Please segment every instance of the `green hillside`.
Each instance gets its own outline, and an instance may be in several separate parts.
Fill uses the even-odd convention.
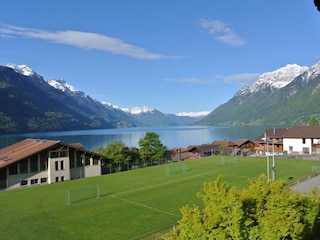
[[[240,95],[236,95],[227,102],[221,105],[213,111],[206,117],[198,122],[199,125],[230,125],[232,126],[241,125],[300,125],[307,124],[312,116],[320,117],[320,107],[319,103],[320,99],[320,90],[319,86],[320,82],[320,75],[308,80],[303,76],[298,77],[286,86],[280,89],[264,91],[252,94]]]
[[[248,179],[257,177],[261,174],[266,172],[266,158],[259,158],[239,157],[235,163],[226,163],[222,165],[220,157],[216,156],[185,162],[187,171],[185,173],[177,171],[169,176],[166,175],[166,165],[162,165],[86,179],[76,180],[41,186],[0,192],[0,225],[1,239],[87,239],[150,239],[150,235],[156,232],[165,231],[173,226],[181,216],[179,209],[184,205],[195,203],[201,206],[201,200],[196,197],[197,192],[201,191],[203,181],[214,180],[220,174],[224,176],[224,180],[235,186],[244,187],[248,186]],[[276,159],[276,177],[287,180],[311,171],[311,167],[320,162],[311,161]],[[65,204],[67,191],[93,185],[100,185],[100,199],[95,198],[76,202],[69,205]],[[170,163],[171,169],[176,165]]]

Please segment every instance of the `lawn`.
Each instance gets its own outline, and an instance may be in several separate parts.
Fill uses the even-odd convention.
[[[237,162],[220,164],[221,157],[209,157],[185,162],[188,171],[166,176],[166,165],[162,165],[85,179],[69,181],[53,184],[0,192],[0,239],[118,239],[151,239],[152,233],[164,231],[174,225],[181,217],[180,208],[187,204],[201,204],[200,199],[195,195],[201,190],[203,181],[213,180],[219,175],[223,175],[226,182],[240,188],[246,187],[249,179],[258,177],[262,173],[266,174],[266,158],[238,157]],[[291,178],[300,176],[311,171],[312,166],[320,162],[300,160],[276,159],[276,179],[280,178],[286,181]],[[76,189],[93,185],[100,185],[100,198],[80,201],[69,205],[65,203],[67,190]]]

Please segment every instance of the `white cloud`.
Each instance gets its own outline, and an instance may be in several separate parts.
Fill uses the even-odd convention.
[[[244,73],[240,74],[232,75],[225,77],[221,77],[219,78],[223,78],[224,82],[229,83],[237,83],[243,85],[247,85],[251,84],[256,81],[258,80],[261,75],[260,73]]]
[[[198,19],[198,24],[204,29],[208,31],[209,34],[213,35],[216,40],[220,41],[233,46],[237,46],[244,45],[245,41],[239,37],[237,35],[227,24],[219,20],[217,20],[209,21],[204,19],[200,19],[199,21]]]
[[[175,59],[182,57],[167,56],[160,54],[150,52],[143,48],[138,47],[124,42],[123,40],[115,38],[100,34],[89,32],[73,31],[69,30],[65,31],[60,31],[52,32],[43,30],[26,28],[22,27],[9,25],[0,23],[0,35],[9,37],[7,36],[15,37],[20,36],[30,38],[39,39],[72,46],[84,49],[92,49],[118,54],[124,55],[139,59],[145,59],[149,60],[170,58]]]
[[[197,117],[203,117],[208,115],[211,111],[202,111],[200,112],[182,112],[175,114],[178,116],[182,116]]]

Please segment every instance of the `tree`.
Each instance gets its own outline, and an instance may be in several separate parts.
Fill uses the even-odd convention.
[[[317,125],[315,126],[319,125],[319,119],[317,117],[313,116],[312,116],[309,122],[309,125],[315,125],[313,126]]]
[[[129,150],[127,146],[121,141],[117,140],[113,140],[115,141],[110,142],[103,151],[103,155],[104,155],[109,159],[111,160],[111,164],[115,164],[116,165],[116,169],[117,171],[121,171],[121,164],[125,164],[129,161],[130,157]]]
[[[166,148],[167,147],[163,145],[159,139],[159,135],[157,133],[153,132],[146,132],[146,134],[144,138],[139,139],[138,143],[140,148],[139,149],[140,157],[141,157],[143,161],[151,161],[151,163],[155,160],[163,159],[165,155]]]
[[[168,240],[181,239],[237,239],[241,240],[254,239],[262,239],[266,240],[281,239],[313,239],[315,233],[319,227],[318,217],[319,217],[320,198],[319,193],[315,190],[309,195],[294,192],[285,185],[284,181],[278,180],[267,183],[264,174],[255,180],[251,180],[248,188],[240,190],[225,183],[220,175],[214,182],[206,182],[203,186],[203,191],[197,195],[202,198],[204,207],[202,213],[197,205],[185,206],[181,209],[182,219],[178,221],[176,228],[163,237]]]

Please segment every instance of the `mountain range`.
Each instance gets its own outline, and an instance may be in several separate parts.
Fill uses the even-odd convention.
[[[137,108],[132,111],[126,109],[122,109],[111,104],[101,102],[94,99],[83,92],[78,90],[74,87],[64,80],[46,80],[40,75],[35,72],[29,67],[25,65],[8,64],[0,67],[0,134],[31,132],[64,131],[73,130],[116,128],[121,128],[143,126],[158,126],[181,125],[191,124],[202,118],[200,117],[177,116],[172,114],[165,114],[155,109],[145,107],[141,109]]]
[[[234,94],[234,96],[227,102],[221,105],[210,113],[209,115],[198,122],[199,125],[230,125],[234,126],[239,125],[292,125],[307,124],[313,116],[319,118],[320,114],[320,61],[310,68],[305,66],[300,66],[296,64],[289,64],[275,71],[262,74],[258,80],[251,85],[244,87]]]
[[[66,80],[46,80],[26,65],[9,64],[5,66],[0,66],[0,134],[31,132],[64,131],[71,130],[121,128],[143,126],[203,125],[219,125],[223,126],[252,125],[290,125],[307,124],[313,115],[319,118],[320,114],[320,61],[311,67],[301,66],[294,64],[289,64],[272,72],[263,73],[253,84],[244,87],[234,94],[230,100],[212,111],[209,115],[196,117],[180,116],[173,114],[166,114],[148,107],[130,109],[124,109],[108,103],[101,102],[92,98],[88,95],[72,86]]]

